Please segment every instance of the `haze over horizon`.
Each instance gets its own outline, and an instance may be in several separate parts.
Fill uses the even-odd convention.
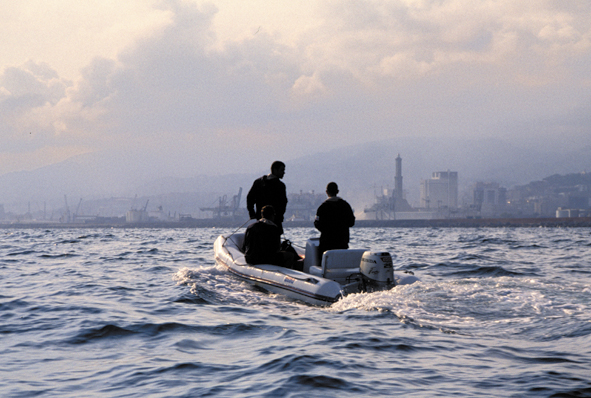
[[[450,1],[402,0],[289,2],[160,0],[105,1],[91,5],[70,0],[9,2],[2,0],[0,62],[0,176],[35,171],[51,166],[58,171],[60,163],[75,156],[111,153],[127,157],[125,167],[117,169],[122,185],[141,176],[146,180],[169,177],[186,178],[266,171],[274,159],[289,161],[336,151],[343,159],[342,150],[384,140],[391,142],[452,142],[472,161],[496,162],[498,151],[473,143],[497,140],[516,150],[503,162],[529,161],[524,151],[567,160],[554,172],[579,172],[590,168],[591,120],[591,3],[550,1]],[[113,182],[80,176],[108,192]],[[439,148],[412,147],[413,154],[424,151],[426,161]],[[66,180],[69,174],[54,172],[55,180]],[[430,170],[455,167],[452,161]],[[487,164],[486,171],[508,165]],[[346,161],[347,167],[357,169],[357,163]],[[92,165],[110,170],[109,163]]]

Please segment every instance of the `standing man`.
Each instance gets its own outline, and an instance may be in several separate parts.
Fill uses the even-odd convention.
[[[285,164],[280,161],[274,161],[271,167],[271,173],[256,179],[247,195],[247,207],[250,219],[261,219],[261,210],[264,206],[269,205],[273,206],[275,213],[275,223],[280,231],[280,235],[283,234],[283,229],[282,224],[288,200],[287,199],[285,184],[281,180],[285,173]]]
[[[319,244],[319,251],[320,257],[326,250],[337,249],[347,249],[349,241],[349,228],[353,226],[355,222],[355,218],[351,206],[344,200],[337,196],[339,191],[336,182],[331,182],[327,185],[326,192],[328,197],[318,208],[315,220],[314,225],[321,233]]]

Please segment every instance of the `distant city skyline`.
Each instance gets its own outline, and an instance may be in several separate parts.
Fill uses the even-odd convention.
[[[396,170],[394,175],[386,173],[381,177],[394,183],[395,189],[385,188],[381,194],[365,186],[365,191],[358,192],[364,199],[359,203],[359,195],[351,195],[357,200],[356,213],[360,220],[421,220],[442,218],[507,217],[552,217],[556,214],[564,214],[568,217],[576,217],[588,214],[591,203],[591,181],[588,173],[568,173],[562,176],[557,173],[519,185],[506,187],[485,177],[473,176],[475,182],[464,184],[460,199],[458,187],[459,173],[450,170],[431,173],[431,179],[421,179],[421,201],[410,206],[406,199],[407,190],[402,183],[402,159],[399,154],[395,159]],[[187,218],[246,217],[241,186],[230,193],[229,187],[251,179],[247,174],[223,177],[201,177],[197,179],[183,179],[176,181],[154,181],[154,185],[144,187],[142,196],[78,197],[64,194],[62,198],[49,200],[47,195],[28,201],[22,199],[5,207],[4,203],[0,203],[0,222],[40,220],[64,223],[82,223],[97,218],[122,218],[128,222],[158,221],[177,222]],[[296,221],[312,219],[317,206],[326,198],[321,189],[300,188],[312,181],[300,183],[299,193],[296,186],[288,187],[289,205],[287,218]],[[362,174],[346,179],[341,186],[348,187],[344,194],[347,198],[360,187],[350,182],[364,178]],[[325,170],[327,166],[314,162],[315,169]],[[295,166],[295,175],[307,174]],[[310,166],[310,159],[306,157],[306,165]],[[0,188],[5,181],[0,176]],[[327,160],[323,155],[318,160]]]

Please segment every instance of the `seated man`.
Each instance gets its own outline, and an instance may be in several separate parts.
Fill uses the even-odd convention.
[[[278,226],[274,222],[275,212],[272,206],[268,205],[263,207],[261,212],[262,218],[255,223],[250,225],[246,230],[243,249],[247,263],[252,265],[265,264],[269,264],[292,268],[294,267],[295,260],[292,253],[280,251],[281,241],[281,232]]]

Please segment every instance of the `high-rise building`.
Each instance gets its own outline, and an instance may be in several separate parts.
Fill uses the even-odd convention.
[[[506,192],[508,191],[497,183],[491,183],[477,182],[473,189],[473,205],[476,210],[479,211],[481,216],[492,217],[496,216],[500,213],[505,210],[507,202]]]
[[[421,181],[421,194],[420,199],[422,208],[433,209],[437,209],[445,207],[450,208],[458,208],[458,172],[448,170],[448,171],[433,172],[431,179]]]

